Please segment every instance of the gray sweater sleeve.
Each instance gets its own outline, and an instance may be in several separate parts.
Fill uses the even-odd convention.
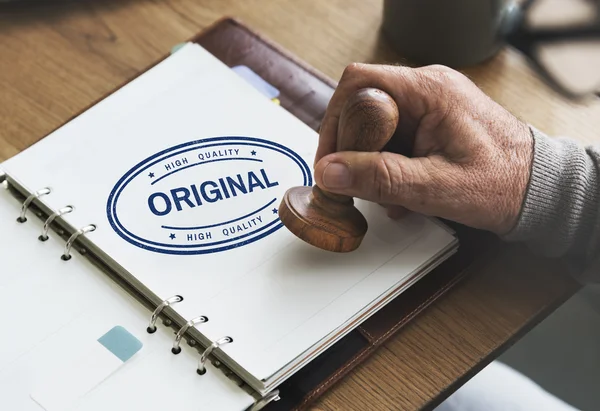
[[[551,138],[532,127],[534,147],[531,175],[520,216],[516,226],[504,239],[511,241],[519,241],[527,243],[534,251],[545,256],[564,258],[572,269],[572,274],[583,283],[600,282],[600,147],[582,147],[573,141],[565,139]]]

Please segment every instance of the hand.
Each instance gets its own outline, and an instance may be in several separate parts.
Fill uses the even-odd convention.
[[[431,66],[414,69],[408,67],[352,64],[346,69],[330,102],[323,120],[315,162],[315,179],[318,186],[330,192],[352,196],[385,205],[391,217],[397,216],[402,209],[442,218],[501,235],[508,233],[517,222],[529,179],[533,148],[533,139],[529,127],[492,100],[467,78],[458,72],[443,66]],[[394,140],[398,143],[408,143],[412,152],[402,154],[390,152],[335,152],[338,122],[341,110],[349,95],[364,87],[378,88],[393,97],[399,107],[400,121]]]

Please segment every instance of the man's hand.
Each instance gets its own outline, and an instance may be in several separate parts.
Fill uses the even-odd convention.
[[[331,100],[321,126],[319,146],[315,160],[315,178],[318,186],[333,193],[344,194],[386,205],[390,217],[398,215],[403,208],[427,215],[440,217],[501,235],[510,231],[517,221],[529,179],[533,148],[533,139],[529,127],[490,99],[474,84],[460,73],[442,66],[432,66],[415,69],[404,67],[354,64],[347,67]],[[394,139],[406,139],[414,149],[405,156],[397,153],[335,152],[338,120],[344,103],[352,93],[364,87],[375,87],[387,93],[397,102],[400,114],[400,122]]]

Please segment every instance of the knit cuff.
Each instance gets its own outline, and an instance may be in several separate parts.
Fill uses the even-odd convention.
[[[548,225],[559,217],[556,205],[560,202],[561,192],[561,181],[560,171],[562,167],[562,160],[556,149],[552,147],[549,140],[535,128],[530,127],[534,143],[532,164],[530,172],[530,178],[524,200],[516,226],[502,238],[508,241],[526,241],[538,236],[542,230],[547,229]]]
[[[518,221],[514,229],[502,238],[508,241],[525,241],[534,249],[547,256],[560,257],[580,246],[578,253],[586,254],[587,246],[591,240],[598,216],[599,192],[598,170],[586,150],[569,140],[548,137],[533,127],[531,127],[534,143],[534,148],[530,179]]]

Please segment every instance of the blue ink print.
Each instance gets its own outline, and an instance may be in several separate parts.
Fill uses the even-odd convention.
[[[268,140],[251,137],[223,136],[193,141],[168,148],[145,159],[127,171],[115,185],[108,198],[106,208],[108,220],[113,230],[126,242],[150,252],[191,255],[221,252],[252,244],[278,231],[283,226],[279,219],[277,206],[288,188],[301,185],[312,186],[313,182],[309,166],[303,158],[288,147]]]

